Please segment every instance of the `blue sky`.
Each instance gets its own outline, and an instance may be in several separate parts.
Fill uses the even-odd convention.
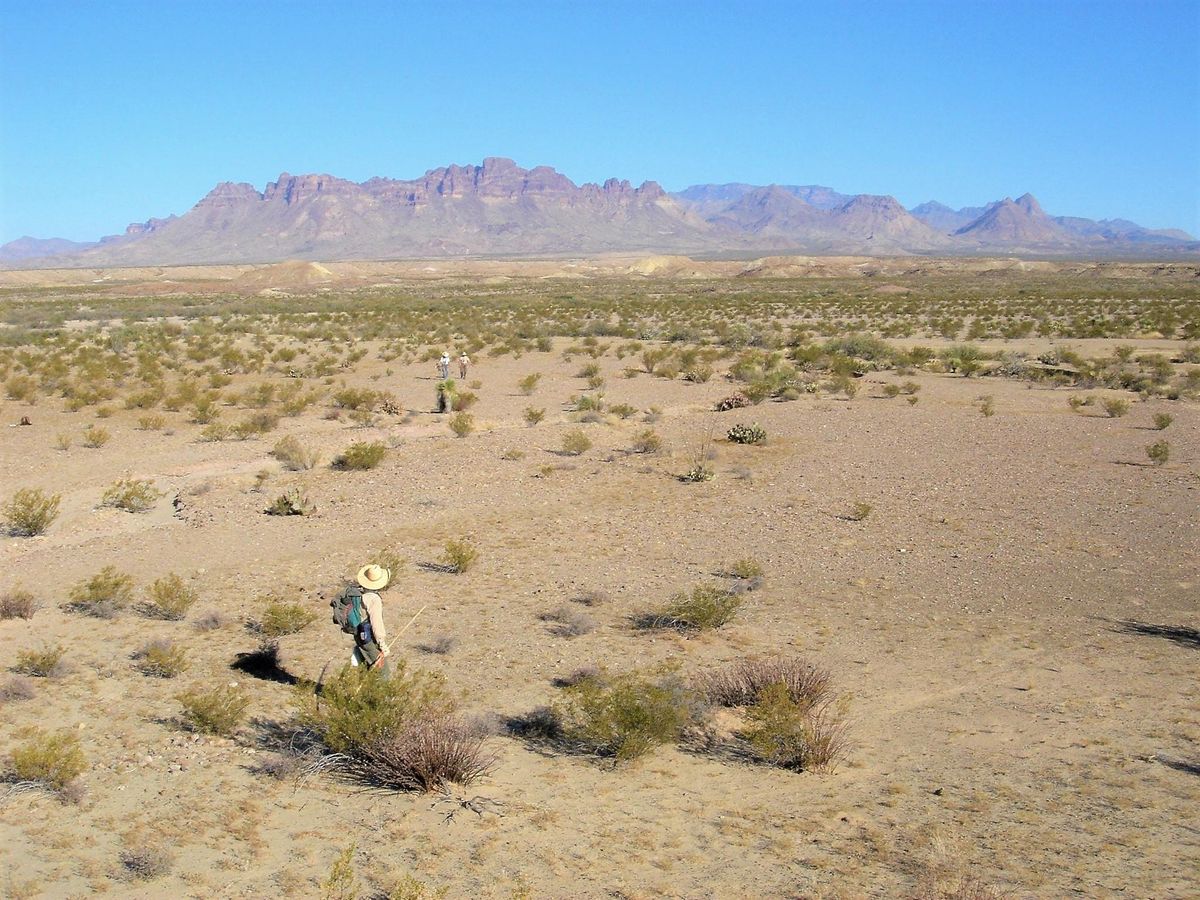
[[[658,180],[670,191],[701,182],[825,184],[846,192],[891,193],[907,206],[935,198],[957,208],[1032,191],[1050,213],[1129,218],[1148,226],[1200,230],[1200,2],[1069,2],[677,3],[667,2],[557,3],[183,2],[75,2],[0,0],[0,243],[24,235],[93,239],[149,217],[185,212],[218,181],[248,181],[260,189],[281,172],[325,172],[360,181],[377,174],[411,179],[436,166],[508,155],[524,166],[550,164],[578,182],[615,177]]]

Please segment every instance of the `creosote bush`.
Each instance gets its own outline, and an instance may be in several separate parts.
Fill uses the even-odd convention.
[[[448,423],[451,430],[457,437],[464,438],[474,430],[474,419],[473,415],[465,411],[460,411],[451,417]]]
[[[295,435],[289,435],[279,440],[272,449],[272,455],[287,469],[292,471],[311,470],[319,463],[320,454],[317,450],[305,447]]]
[[[193,688],[176,696],[182,707],[182,718],[185,725],[192,730],[204,733],[229,736],[236,730],[242,721],[249,704],[249,698],[236,685],[222,684],[206,689]]]
[[[139,479],[121,478],[106,490],[101,501],[101,506],[121,509],[134,514],[148,511],[163,494],[155,489],[151,481]]]
[[[763,690],[774,684],[782,684],[792,702],[806,710],[831,698],[831,678],[829,672],[796,657],[769,657],[761,659],[743,659],[716,670],[699,674],[692,685],[706,701],[717,706],[730,707],[748,706],[754,704]]]
[[[376,441],[374,442],[358,442],[353,444],[341,453],[334,461],[334,468],[346,470],[366,470],[373,469],[379,465],[387,454],[387,448],[382,442]]]
[[[719,627],[732,619],[743,601],[741,596],[719,585],[698,584],[689,591],[682,591],[673,596],[663,610],[644,618],[645,625],[661,628],[675,628],[681,630],[706,630]]]
[[[43,534],[58,516],[61,494],[47,495],[43,490],[27,488],[16,491],[3,508],[3,519],[6,530],[16,536],[34,536]]]
[[[256,630],[268,638],[276,638],[300,632],[317,619],[317,614],[299,603],[274,600],[266,604],[256,626]]]
[[[582,429],[576,428],[565,433],[562,438],[562,452],[567,455],[577,456],[581,455],[592,447],[592,443],[590,439]]]
[[[553,724],[562,742],[577,750],[613,758],[618,762],[625,762],[644,755],[661,745],[676,742],[691,718],[692,700],[681,683],[672,677],[654,678],[632,672],[609,679],[600,674],[584,676],[564,690],[564,697],[550,708]]]
[[[742,579],[747,579],[760,578],[763,574],[763,567],[758,561],[752,558],[746,557],[735,561],[725,568],[723,573],[731,577]]]
[[[631,453],[650,454],[658,453],[662,447],[662,439],[653,428],[647,428],[637,432],[630,447]]]
[[[172,678],[185,671],[189,666],[186,650],[168,640],[159,639],[147,643],[134,654],[136,668],[144,675],[162,678]]]
[[[21,588],[13,588],[0,597],[0,620],[7,620],[17,618],[30,620],[41,607],[40,603],[32,593]]]
[[[1127,414],[1130,408],[1130,401],[1124,398],[1107,398],[1102,401],[1102,407],[1109,418],[1117,418],[1122,417]]]
[[[530,426],[536,425],[544,419],[545,415],[545,408],[535,408],[531,406],[525,408],[523,415],[525,422]]]
[[[11,774],[15,781],[39,784],[50,790],[62,792],[87,769],[86,758],[80,746],[79,737],[71,730],[63,729],[53,732],[38,730],[10,753]]]
[[[1153,466],[1161,466],[1165,464],[1169,461],[1170,453],[1170,444],[1165,440],[1161,440],[1146,446],[1146,454]]]
[[[182,620],[198,598],[198,592],[191,587],[177,574],[172,573],[153,582],[146,590],[146,613],[152,617],[173,621]]]
[[[448,540],[445,544],[440,563],[445,570],[457,574],[465,573],[474,565],[478,557],[478,551],[467,539],[461,540]]]
[[[534,372],[522,378],[518,383],[518,388],[523,395],[529,396],[535,391],[542,376],[541,373]]]
[[[747,725],[742,735],[758,757],[771,764],[799,771],[831,771],[847,751],[846,728],[843,703],[818,703],[807,707],[792,698],[786,684],[778,682],[765,686],[759,693],[756,702],[746,708]]]
[[[368,784],[398,790],[432,791],[452,782],[466,785],[487,772],[495,760],[483,750],[483,735],[456,715],[456,705],[439,674],[409,670],[402,660],[396,660],[390,677],[376,670],[348,666],[323,684],[318,694],[302,687],[297,694],[298,722],[329,750],[337,755],[345,773]]]
[[[69,672],[69,665],[66,660],[66,649],[63,645],[51,646],[47,645],[38,650],[22,650],[17,653],[16,661],[12,668],[13,672],[34,677],[51,678],[61,677]]]
[[[107,429],[93,425],[85,429],[81,442],[85,447],[97,449],[105,445],[109,440],[111,436]]]
[[[119,572],[112,566],[107,566],[89,579],[84,580],[73,586],[69,594],[69,606],[72,610],[100,618],[113,618],[128,606],[133,598],[133,579],[128,575]]]
[[[1155,430],[1163,430],[1170,426],[1174,420],[1171,414],[1160,412],[1153,415],[1153,426]]]

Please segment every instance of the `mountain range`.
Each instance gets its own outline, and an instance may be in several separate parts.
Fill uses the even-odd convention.
[[[670,195],[652,180],[636,187],[621,179],[578,185],[548,166],[525,169],[508,159],[488,158],[480,165],[436,168],[411,181],[376,177],[359,183],[323,174],[283,175],[260,191],[248,183],[219,183],[187,213],[133,223],[121,234],[90,243],[26,237],[0,247],[0,265],[10,268],[272,262],[287,259],[315,260],[677,252],[704,254],[760,251],[876,255],[982,255],[1172,257],[1200,254],[1200,244],[1182,231],[1146,229],[1131,222],[1048,215],[1031,194],[956,210],[932,200],[908,210],[891,196],[843,194],[822,185],[697,184]]]

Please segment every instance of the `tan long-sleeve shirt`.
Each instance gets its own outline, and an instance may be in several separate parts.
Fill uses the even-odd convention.
[[[374,639],[381,648],[386,647],[386,628],[384,623],[382,602],[380,596],[373,592],[365,592],[362,596],[362,601],[367,613]]]

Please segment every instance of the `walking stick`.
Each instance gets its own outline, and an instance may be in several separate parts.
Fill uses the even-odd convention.
[[[425,610],[427,607],[427,603],[410,619],[406,625],[397,632],[389,643],[384,648],[384,654],[382,654],[375,664],[376,667],[383,661],[390,652],[391,648],[396,642],[408,629]]]

